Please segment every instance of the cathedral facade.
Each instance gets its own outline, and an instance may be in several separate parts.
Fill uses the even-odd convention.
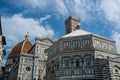
[[[84,30],[80,28],[80,19],[76,17],[72,16],[70,16],[65,20],[66,30],[66,35],[61,38],[57,41],[51,46],[47,49],[44,51],[48,53],[48,57],[46,65],[46,75],[45,79],[48,80],[120,80],[120,54],[117,53],[115,41],[111,40]]]
[[[25,40],[22,41],[16,44],[12,49],[9,55],[6,63],[5,76],[5,80],[43,80],[44,75],[45,77],[46,71],[46,66],[47,54],[44,53],[44,49],[48,48],[49,46],[53,44],[53,41],[49,38],[42,38],[42,39],[38,37],[35,38],[35,43],[33,46],[29,39],[29,35],[28,34],[25,36]]]

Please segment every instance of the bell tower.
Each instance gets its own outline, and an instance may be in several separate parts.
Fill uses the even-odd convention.
[[[74,16],[70,15],[65,21],[66,30],[66,34],[68,34],[79,29],[80,29],[80,19]]]
[[[0,35],[2,35],[2,28],[1,19],[1,15],[0,17]]]
[[[0,16],[0,74],[2,74],[2,63],[4,55],[6,55],[6,51],[5,50],[4,45],[6,45],[6,40],[4,35],[3,37],[2,30],[1,18],[1,14]]]
[[[0,39],[2,43],[0,44],[5,45],[6,45],[6,41],[5,36],[3,36],[2,32],[2,28],[1,19],[1,15],[0,18]]]

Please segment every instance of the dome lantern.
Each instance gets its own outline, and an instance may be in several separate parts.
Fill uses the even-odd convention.
[[[25,36],[25,40],[28,39],[29,39],[30,35],[29,37],[29,32],[27,32],[27,34]]]

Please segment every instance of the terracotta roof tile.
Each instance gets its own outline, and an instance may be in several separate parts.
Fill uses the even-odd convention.
[[[10,55],[20,54],[21,52],[28,53],[29,51],[32,47],[32,46],[31,42],[27,39],[25,40],[24,40],[20,42],[14,46],[10,53]]]

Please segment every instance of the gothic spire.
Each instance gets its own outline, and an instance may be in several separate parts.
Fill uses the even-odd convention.
[[[2,29],[1,18],[1,14],[0,16],[0,35],[2,35]]]
[[[1,14],[0,16],[0,36],[2,36],[2,41],[3,45],[6,45],[6,41],[5,36],[2,35],[2,29],[1,18]]]

